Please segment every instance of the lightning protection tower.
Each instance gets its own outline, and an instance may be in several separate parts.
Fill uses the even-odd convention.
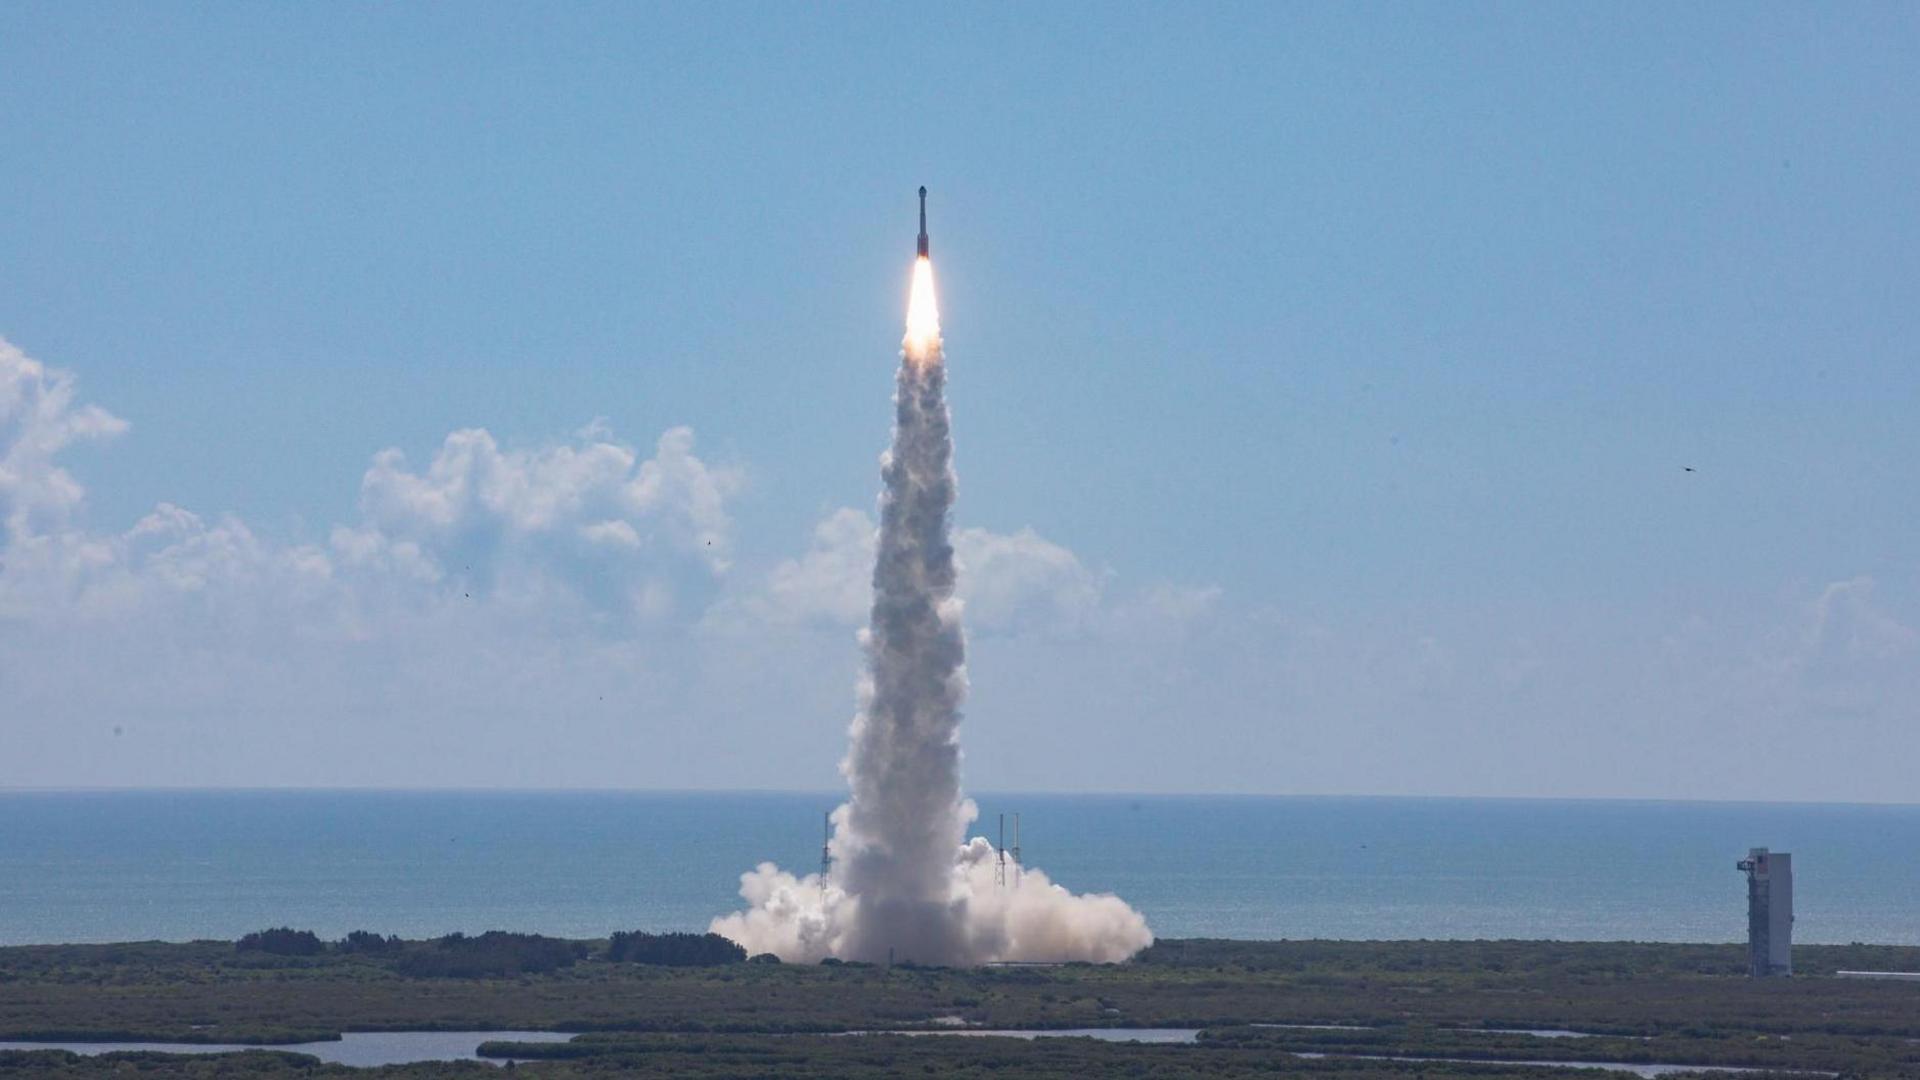
[[[999,837],[996,847],[996,860],[995,871],[996,885],[1006,886],[1007,850],[1005,845],[1006,821],[1006,815],[1002,812],[999,816]]]
[[[1006,844],[1006,813],[999,814],[999,841],[996,846],[996,856],[995,875],[997,885],[1004,886],[1008,883],[1010,872],[1017,882],[1021,861],[1020,830],[1020,814],[1016,811],[1013,815],[1014,841],[1010,849]]]

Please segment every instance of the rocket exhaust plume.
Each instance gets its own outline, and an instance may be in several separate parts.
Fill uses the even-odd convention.
[[[767,862],[741,877],[748,910],[713,919],[711,928],[755,953],[771,952],[788,961],[897,959],[955,966],[1001,960],[1124,960],[1153,941],[1143,917],[1114,895],[1073,895],[1035,869],[1015,868],[1004,884],[997,883],[995,848],[984,838],[965,839],[978,810],[960,789],[958,728],[968,680],[949,519],[956,491],[941,335],[925,222],[925,188],[921,188],[921,223],[896,388],[893,445],[884,456],[871,625],[860,635],[867,662],[843,767],[851,798],[833,813],[832,874],[797,877]]]

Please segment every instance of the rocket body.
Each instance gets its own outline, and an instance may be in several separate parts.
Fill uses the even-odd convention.
[[[922,258],[929,258],[929,241],[926,225],[926,203],[927,189],[922,185],[918,192],[920,201],[919,222],[919,231],[917,241],[917,257]]]

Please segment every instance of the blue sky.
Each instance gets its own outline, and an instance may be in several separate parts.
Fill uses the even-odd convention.
[[[913,229],[913,187],[927,183],[953,379],[963,506],[980,570],[969,781],[985,787],[1738,796],[1754,778],[1729,758],[1742,738],[1821,731],[1820,749],[1766,777],[1787,797],[1920,799],[1892,759],[1920,754],[1920,491],[1911,478],[1920,447],[1920,19],[1912,8],[1166,5],[875,7],[13,4],[0,17],[0,336],[91,403],[127,424],[32,458],[86,491],[10,542],[0,635],[80,643],[43,656],[17,650],[9,688],[34,750],[0,767],[0,783],[298,783],[830,787],[851,702],[859,560],[813,536],[872,504]],[[414,599],[384,578],[354,585],[351,646],[293,632],[313,612],[197,594],[226,569],[84,617],[95,578],[41,590],[28,539],[113,545],[163,502],[196,514],[200,549],[228,514],[274,566],[317,551],[345,589],[339,527],[424,549],[432,580]],[[410,486],[463,429],[483,429],[506,456],[612,444],[664,463],[695,503],[622,502],[641,541],[628,562],[583,556],[538,514],[428,524]],[[457,635],[426,649],[408,627],[481,582],[485,638],[500,656],[548,656],[461,699],[419,671],[464,670]],[[425,746],[490,733],[440,772],[369,769],[349,748],[403,714]],[[701,765],[499,762],[554,728],[575,743],[680,747]],[[146,635],[200,643],[211,676],[188,685]],[[548,708],[542,686],[598,681],[594,703]],[[115,572],[151,584],[150,554],[121,541]],[[288,669],[314,679],[297,703],[282,698]],[[132,665],[123,697],[90,687]],[[767,595],[810,598],[777,617]]]

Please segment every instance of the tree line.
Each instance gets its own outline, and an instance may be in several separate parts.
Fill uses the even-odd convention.
[[[236,951],[291,957],[312,957],[330,953],[392,958],[394,969],[404,975],[428,977],[484,977],[549,972],[592,957],[612,962],[675,967],[712,966],[745,962],[750,958],[742,947],[721,935],[674,932],[657,934],[640,931],[614,932],[602,950],[594,943],[496,930],[473,936],[457,932],[421,942],[357,929],[336,942],[325,941],[312,931],[279,927],[249,933],[236,941]],[[757,963],[779,962],[768,953],[751,958]]]

